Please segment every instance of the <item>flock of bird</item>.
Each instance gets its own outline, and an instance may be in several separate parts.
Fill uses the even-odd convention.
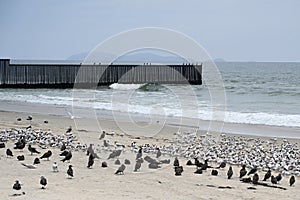
[[[171,163],[171,158],[175,158],[173,163],[175,176],[181,176],[184,170],[178,158],[187,159],[186,166],[195,166],[194,174],[201,174],[211,168],[211,175],[216,177],[219,173],[218,169],[224,169],[229,165],[226,178],[231,179],[234,175],[232,166],[241,166],[239,180],[246,183],[260,184],[260,179],[258,171],[266,172],[262,181],[265,182],[270,179],[272,184],[276,184],[280,182],[283,175],[291,175],[289,183],[291,187],[296,181],[295,176],[300,176],[300,152],[296,143],[292,144],[286,140],[279,142],[276,138],[270,139],[239,137],[230,136],[223,134],[217,139],[208,134],[198,136],[196,133],[182,132],[174,133],[174,140],[167,140],[163,145],[151,144],[138,144],[135,139],[130,144],[126,145],[116,141],[110,144],[110,140],[116,140],[116,135],[123,137],[125,133],[117,134],[114,132],[102,132],[99,137],[99,145],[90,144],[89,146],[80,143],[77,138],[72,132],[72,127],[69,127],[63,134],[59,135],[54,134],[51,130],[45,131],[38,129],[34,129],[30,126],[25,128],[12,129],[0,131],[0,149],[6,149],[6,158],[14,157],[14,152],[5,146],[8,141],[14,141],[14,151],[22,152],[26,146],[31,156],[42,155],[35,158],[33,164],[28,164],[21,162],[22,166],[32,169],[36,169],[38,164],[44,159],[50,160],[53,154],[51,150],[46,150],[51,147],[60,149],[61,162],[70,162],[73,156],[72,151],[84,151],[88,157],[87,168],[92,168],[96,159],[104,159],[100,166],[104,168],[108,167],[108,162],[113,162],[113,165],[119,166],[115,172],[116,175],[124,174],[127,166],[134,162],[133,172],[140,172],[146,166],[151,170],[160,168]],[[73,167],[70,163],[67,170],[66,168],[67,178],[72,178],[74,175]],[[40,176],[40,183],[43,189],[47,186],[47,180],[44,176]],[[21,190],[21,184],[17,179],[13,186],[13,190]],[[59,172],[58,163],[54,161],[52,168],[54,172]],[[17,161],[24,161],[26,156],[18,154]],[[132,159],[126,158],[122,164],[119,158],[131,155]],[[209,163],[219,163],[217,167],[210,166]],[[204,160],[203,164],[200,160]]]

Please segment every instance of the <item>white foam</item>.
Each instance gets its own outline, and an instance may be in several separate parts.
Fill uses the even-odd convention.
[[[120,90],[134,90],[138,89],[142,86],[146,84],[124,84],[114,83],[109,86],[111,89]]]

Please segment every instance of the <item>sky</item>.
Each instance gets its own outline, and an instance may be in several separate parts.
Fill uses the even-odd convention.
[[[58,60],[67,58],[72,55],[90,51],[98,44],[111,36],[130,29],[146,27],[158,27],[172,29],[183,33],[192,38],[204,47],[212,58],[221,58],[227,61],[300,62],[300,0],[211,0],[207,1],[199,0],[153,0],[149,1],[143,0],[113,0],[109,1],[95,0],[28,0],[24,1],[12,0],[0,0],[0,56],[15,59],[54,59]]]

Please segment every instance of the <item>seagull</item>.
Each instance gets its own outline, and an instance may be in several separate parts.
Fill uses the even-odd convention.
[[[54,172],[58,172],[58,165],[55,161],[52,166],[52,168]]]
[[[40,162],[39,158],[35,158],[34,163],[34,165],[39,164],[40,164]]]
[[[28,116],[26,120],[31,121],[33,119],[32,116]]]
[[[247,175],[249,175],[253,174],[257,172],[257,167],[252,168],[250,171],[249,171]]]
[[[173,165],[175,167],[179,167],[179,161],[177,157],[175,157]]]
[[[273,184],[277,184],[277,180],[272,174],[271,176],[271,183]]]
[[[226,167],[226,162],[222,162],[217,168],[216,166],[216,169],[220,169],[221,168],[222,169]]]
[[[265,175],[263,181],[267,181],[271,176],[271,170],[269,169]]]
[[[106,134],[105,131],[103,131],[99,138],[99,140],[105,139],[104,138]]]
[[[213,169],[211,172],[211,175],[216,176],[218,175],[218,171]]]
[[[140,147],[136,156],[136,160],[137,160],[142,157],[142,147]]]
[[[140,170],[141,166],[141,162],[138,160],[137,160],[135,165],[134,172],[138,172],[136,171]]]
[[[280,182],[282,180],[282,176],[280,172],[275,178],[276,178],[277,182]]]
[[[115,174],[119,175],[120,174],[124,174],[124,171],[126,167],[124,164],[122,164],[115,173]]]
[[[247,165],[243,165],[241,170],[240,171],[240,178],[244,177],[247,173],[246,166]]]
[[[175,169],[175,176],[181,176],[181,175],[183,171],[183,167],[181,166],[175,166],[174,171]]]
[[[21,163],[21,164],[29,169],[36,169],[37,167],[33,164],[29,164]]]
[[[253,177],[252,183],[254,184],[258,184],[259,178],[259,176],[256,172]]]
[[[70,127],[66,130],[66,133],[71,133],[72,131],[72,126],[68,126]]]
[[[159,158],[162,154],[159,148],[158,148],[156,156],[156,158]]]
[[[45,188],[47,184],[47,179],[43,176],[41,176],[40,181],[41,186],[42,184],[42,189],[46,189]]]
[[[63,141],[62,147],[61,145],[60,151],[62,151],[66,150],[66,146],[64,142]]]
[[[64,158],[60,161],[66,162],[64,161],[69,161],[70,162],[71,157],[72,159],[72,152],[70,151],[66,154],[65,158]]]
[[[48,161],[49,159],[50,158],[52,154],[51,150],[49,150],[41,156],[40,159],[47,158]]]
[[[70,165],[69,166],[67,171],[68,177],[68,178],[73,177],[73,171],[72,167],[74,166]]]
[[[24,155],[20,155],[18,156],[17,157],[18,161],[24,161],[25,160],[25,156]]]
[[[87,168],[88,168],[92,167],[94,163],[94,159],[93,154],[90,154],[89,157],[88,164]]]

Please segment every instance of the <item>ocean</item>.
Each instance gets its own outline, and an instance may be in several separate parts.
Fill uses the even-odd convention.
[[[89,108],[112,111],[125,112],[148,115],[164,115],[170,117],[185,117],[206,120],[212,120],[212,105],[210,93],[204,81],[203,85],[174,85],[170,84],[166,85],[150,84],[114,84],[110,86],[100,87],[96,90],[72,89],[0,89],[0,100],[2,101],[58,105],[70,107],[74,105],[84,108]],[[226,97],[226,109],[224,113],[224,122],[243,124],[257,124],[288,127],[300,127],[300,63],[271,63],[249,62],[224,62],[222,63],[216,63],[223,79]]]

